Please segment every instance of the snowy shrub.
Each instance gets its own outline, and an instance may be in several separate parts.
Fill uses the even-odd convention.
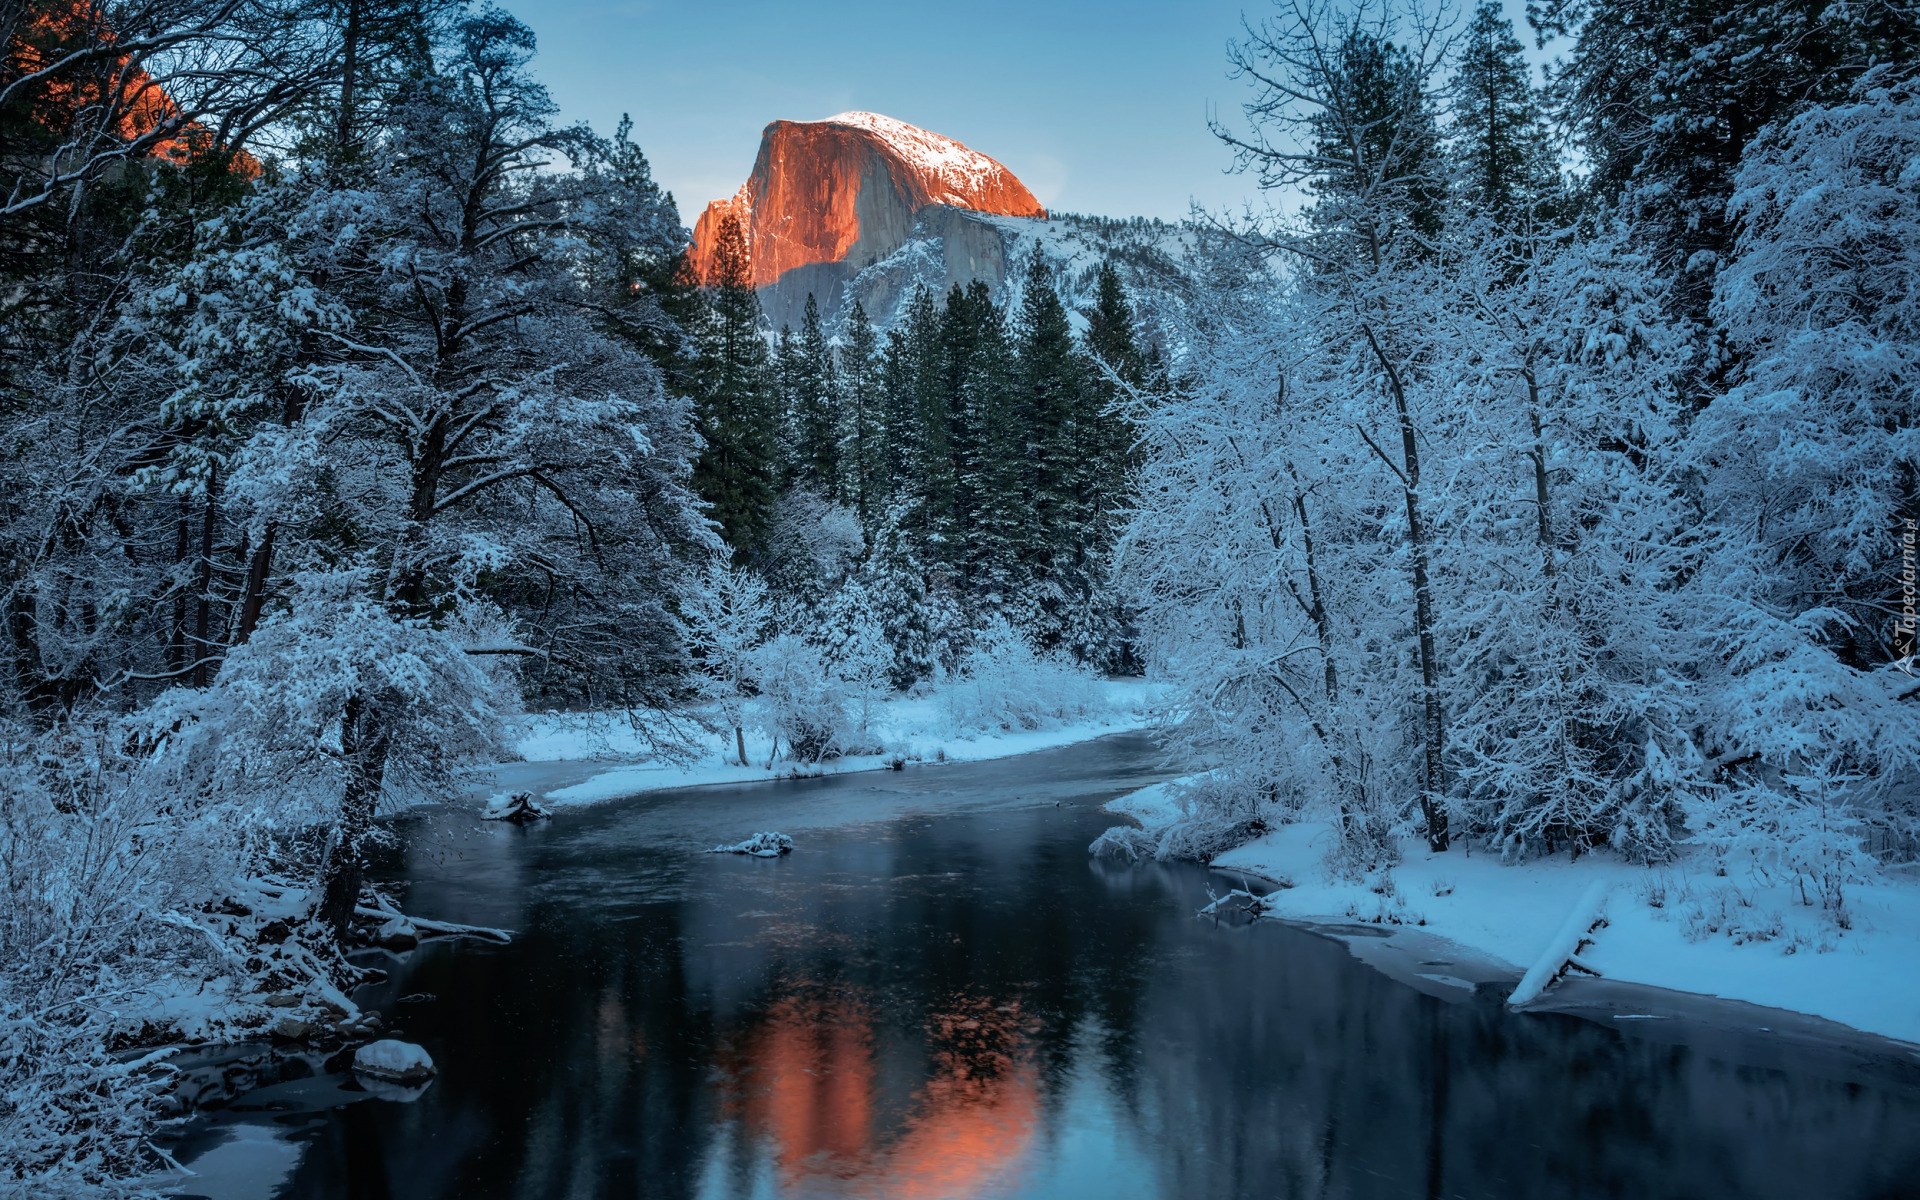
[[[1156,857],[1157,839],[1145,830],[1136,826],[1123,824],[1109,827],[1089,845],[1089,851],[1093,856],[1102,858],[1109,857],[1123,860],[1130,863]]]
[[[811,600],[819,598],[846,577],[866,549],[858,515],[851,509],[824,499],[805,488],[795,486],[781,496],[768,537],[767,559],[782,591]]]
[[[706,563],[681,603],[681,615],[688,639],[701,667],[702,695],[713,703],[721,720],[732,730],[739,764],[746,765],[744,733],[746,707],[754,688],[754,653],[762,641],[771,617],[765,584],[753,573],[733,567],[725,555],[716,554]]]
[[[1269,827],[1258,819],[1232,821],[1208,812],[1195,811],[1177,820],[1160,833],[1154,856],[1163,860],[1177,859],[1206,863],[1223,853],[1246,843],[1266,832]]]
[[[1770,942],[1780,938],[1787,928],[1780,912],[1759,909],[1745,892],[1730,886],[1721,886],[1711,890],[1704,895],[1687,900],[1679,908],[1684,936],[1690,941],[1700,941],[1710,937],[1724,935],[1738,945],[1759,942]]]
[[[891,693],[895,667],[894,648],[888,639],[871,591],[858,579],[851,579],[837,591],[825,607],[815,639],[822,644],[825,662],[845,691],[851,713],[850,741],[843,751],[850,754],[874,754],[885,750],[871,728],[876,706]]]
[[[754,672],[760,691],[759,716],[763,729],[779,743],[784,742],[790,755],[801,762],[815,763],[844,754],[854,732],[850,727],[844,688],[817,648],[799,636],[785,633],[768,641],[754,653]]]
[[[1845,891],[1848,886],[1868,879],[1875,870],[1874,860],[1862,849],[1861,820],[1843,801],[1844,788],[1828,771],[1805,776],[1778,774],[1765,783],[1753,783],[1730,790],[1720,802],[1702,810],[1697,819],[1696,841],[1713,854],[1723,870],[1791,884],[1801,904],[1826,910],[1837,921],[1846,914]]]
[[[960,658],[943,692],[949,722],[954,730],[1033,730],[1100,714],[1106,705],[1097,677],[1061,654],[1040,654],[1002,618],[977,633],[970,648]]]
[[[109,1052],[144,1030],[128,1027],[127,1018],[167,991],[193,992],[200,982],[233,966],[225,943],[198,923],[187,905],[207,896],[221,856],[232,849],[219,828],[182,805],[156,805],[139,781],[138,765],[119,752],[127,732],[104,723],[77,723],[24,740],[21,728],[8,728],[0,774],[0,963],[0,1194],[72,1196],[161,1166],[147,1146],[159,1094],[169,1081],[163,1053],[129,1058]]]

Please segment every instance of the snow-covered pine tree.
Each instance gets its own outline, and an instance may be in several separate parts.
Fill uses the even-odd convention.
[[[1058,290],[1053,265],[1038,251],[1029,259],[1018,312],[1012,324],[1017,361],[1014,378],[1018,406],[1027,418],[1027,452],[1031,466],[1032,497],[1022,542],[1025,594],[1019,598],[1017,620],[1043,650],[1060,645],[1076,602],[1092,589],[1085,549],[1092,531],[1088,481],[1093,465],[1083,460],[1084,424],[1090,390],[1087,371]]]
[[[856,301],[849,316],[845,341],[837,348],[837,368],[842,384],[840,447],[844,499],[855,511],[870,542],[884,514],[889,472],[884,457],[884,385],[877,333],[864,310]]]
[[[1729,389],[1710,403],[1692,428],[1688,449],[1701,481],[1714,552],[1698,586],[1700,620],[1715,646],[1704,737],[1731,800],[1711,832],[1716,844],[1815,882],[1813,894],[1837,909],[1841,885],[1857,875],[1862,845],[1885,857],[1911,860],[1920,851],[1920,819],[1908,785],[1916,770],[1914,571],[1916,438],[1915,378],[1920,376],[1920,312],[1914,267],[1920,253],[1920,91],[1905,68],[1866,73],[1846,100],[1807,109],[1754,141],[1737,175],[1731,212],[1740,230],[1716,285],[1712,313],[1737,363]]]
[[[694,466],[694,486],[735,554],[745,559],[761,550],[771,524],[778,480],[779,410],[772,360],[760,331],[761,311],[752,283],[746,235],[735,215],[723,216],[716,235],[713,272],[702,324],[694,331],[698,350],[694,399],[700,434],[705,444]]]
[[[813,295],[808,294],[800,329],[792,341],[786,382],[792,414],[790,420],[794,441],[790,456],[790,479],[830,502],[842,502],[841,419],[843,400],[838,368]]]
[[[872,727],[877,704],[891,693],[895,666],[895,651],[884,627],[880,607],[867,582],[859,576],[848,579],[823,607],[819,630],[825,662],[843,688],[851,706],[852,725],[847,742],[848,753],[878,753],[882,747]]]
[[[930,611],[926,572],[918,556],[909,523],[912,511],[909,503],[895,503],[888,512],[871,553],[862,570],[862,581],[872,598],[884,634],[893,650],[892,683],[896,689],[905,689],[933,674],[938,663]]]
[[[1727,207],[1746,147],[1768,124],[1789,119],[1802,104],[1838,101],[1873,64],[1910,59],[1920,39],[1920,15],[1896,0],[1834,5],[1811,0],[1549,0],[1530,9],[1530,18],[1543,35],[1573,36],[1572,47],[1551,83],[1554,107],[1592,167],[1591,188],[1601,197],[1619,204],[1640,238],[1649,240],[1658,268],[1673,281],[1674,313],[1704,329],[1716,272],[1731,250],[1734,226]]]

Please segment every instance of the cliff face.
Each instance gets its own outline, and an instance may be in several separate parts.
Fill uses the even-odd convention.
[[[729,212],[738,218],[749,245],[752,277],[775,324],[795,320],[807,292],[814,292],[825,312],[837,312],[848,280],[895,254],[913,237],[931,209],[1040,218],[1046,212],[1029,190],[1000,163],[945,137],[882,116],[854,112],[815,122],[777,121],[766,127],[751,177],[734,197],[710,203],[695,225],[690,261],[701,280],[710,279],[714,245],[721,221]]]

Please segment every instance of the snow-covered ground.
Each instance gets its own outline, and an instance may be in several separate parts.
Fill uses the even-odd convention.
[[[518,749],[528,764],[566,764],[569,769],[546,773],[517,770],[515,788],[539,791],[549,805],[578,805],[667,788],[747,782],[885,769],[900,761],[912,765],[979,761],[1053,748],[1145,726],[1154,685],[1135,679],[1101,680],[1106,709],[1087,718],[1032,730],[956,730],[943,693],[915,697],[896,697],[876,703],[870,727],[885,750],[882,754],[844,757],[812,765],[780,759],[768,766],[769,739],[762,733],[747,733],[748,766],[738,765],[731,732],[704,737],[705,752],[693,763],[677,764],[649,756],[646,744],[618,713],[551,714],[536,718]],[[584,773],[578,766],[586,760],[605,760]]]
[[[1275,918],[1312,922],[1381,924],[1421,930],[1503,964],[1517,977],[1538,959],[1579,898],[1596,880],[1607,884],[1606,923],[1581,957],[1611,980],[1714,996],[1823,1017],[1871,1033],[1920,1044],[1920,878],[1899,873],[1848,889],[1849,929],[1840,929],[1818,909],[1801,904],[1788,884],[1724,878],[1687,859],[1652,870],[1595,854],[1571,863],[1565,856],[1513,865],[1457,847],[1438,855],[1414,838],[1403,843],[1401,864],[1363,881],[1338,881],[1323,865],[1332,832],[1326,822],[1302,822],[1222,854],[1212,865],[1261,878],[1281,888],[1266,910]],[[1174,784],[1161,784],[1114,800],[1106,808],[1138,820],[1150,830],[1178,818]]]

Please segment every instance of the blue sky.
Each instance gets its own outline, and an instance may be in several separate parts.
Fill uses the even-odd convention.
[[[729,194],[747,177],[764,124],[775,119],[816,119],[853,108],[879,112],[956,138],[1008,165],[1050,208],[1117,216],[1183,217],[1191,200],[1213,208],[1236,207],[1256,194],[1249,178],[1223,172],[1231,158],[1206,129],[1210,112],[1236,120],[1245,85],[1227,78],[1225,44],[1239,32],[1240,13],[1269,11],[1259,0],[1161,0],[975,0],[969,3],[774,3],[767,0],[503,0],[541,39],[536,69],[569,120],[585,119],[607,133],[626,111],[661,183],[673,191],[688,224],[708,200]]]

